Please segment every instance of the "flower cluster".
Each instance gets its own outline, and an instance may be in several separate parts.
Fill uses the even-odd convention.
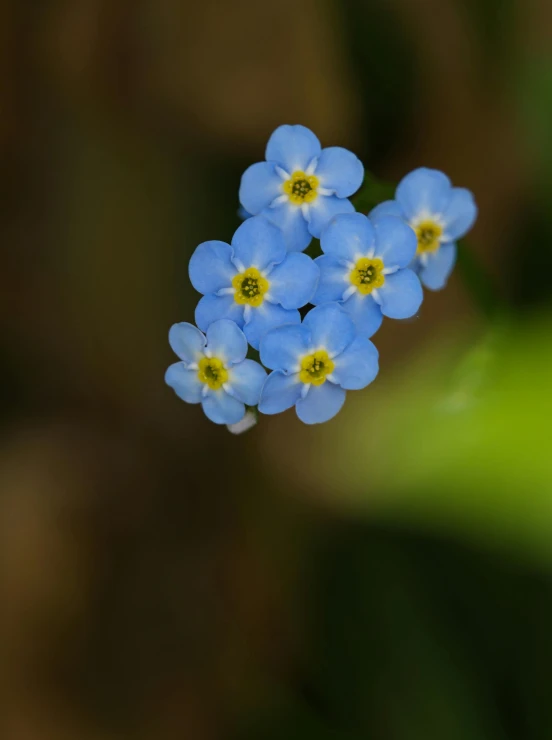
[[[253,426],[255,406],[261,414],[276,414],[295,406],[298,417],[307,424],[325,422],[337,414],[345,400],[347,390],[363,390],[378,374],[378,351],[370,340],[385,318],[406,319],[417,314],[423,299],[422,285],[431,290],[443,289],[455,263],[458,239],[464,236],[476,220],[477,209],[470,191],[452,186],[449,179],[439,171],[421,168],[408,174],[397,187],[395,199],[380,204],[367,215],[356,212],[350,199],[362,185],[365,170],[356,155],[340,147],[322,148],[316,136],[306,127],[283,125],[271,135],[266,150],[266,161],[251,165],[243,174],[239,194],[244,220],[229,242],[207,241],[198,246],[190,259],[189,274],[192,285],[202,296],[194,312],[197,327],[185,322],[172,326],[168,340],[180,361],[170,366],[164,378],[180,398],[189,403],[200,403],[209,420],[239,431]],[[304,252],[314,238],[320,240],[321,255],[313,259]]]

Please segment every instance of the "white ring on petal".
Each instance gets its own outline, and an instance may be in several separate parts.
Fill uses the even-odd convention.
[[[307,395],[311,387],[311,384],[304,384],[304,386],[301,391],[301,397],[302,399],[306,398]]]
[[[275,198],[270,204],[269,208],[275,208],[289,200],[289,198],[288,194],[284,193]]]
[[[310,208],[309,204],[304,203],[300,206],[303,216],[307,222],[310,220]]]
[[[421,254],[418,258],[420,263],[423,267],[427,266],[428,263],[430,258],[430,253],[426,252]]]
[[[251,320],[252,312],[252,308],[249,304],[244,307],[244,317],[245,323],[247,323]]]
[[[415,230],[422,223],[426,221],[431,221],[445,230],[446,225],[444,222],[442,214],[433,213],[427,210],[423,210],[418,213],[415,217],[410,220],[409,225]]]
[[[228,287],[220,290],[216,293],[217,296],[232,295],[236,294],[235,293],[235,289],[232,287]]]
[[[398,271],[400,267],[396,266],[393,266],[395,267],[384,267],[383,271],[383,275],[389,275],[394,273]]]
[[[305,173],[309,176],[314,174],[318,165],[319,158],[318,157],[314,157],[310,162],[307,167],[305,171]]]
[[[278,175],[285,181],[291,178],[291,175],[283,168],[278,165],[275,165],[275,170]]]
[[[348,300],[357,290],[357,286],[353,285],[350,285],[344,292],[341,300],[344,301]]]
[[[209,389],[210,391],[208,384],[204,384],[203,388],[202,389],[202,397],[205,398],[209,393]]]
[[[371,295],[376,303],[381,306],[381,297],[380,297],[378,289],[374,289],[373,291],[372,289]]]
[[[323,187],[318,187],[317,189],[317,193],[322,196],[331,196],[335,194],[335,190]]]
[[[198,363],[194,362],[193,362],[186,365],[186,369],[191,370],[198,370],[199,366]]]
[[[234,257],[233,260],[232,258],[233,263],[238,271],[240,273],[244,272],[246,268],[240,260]]]

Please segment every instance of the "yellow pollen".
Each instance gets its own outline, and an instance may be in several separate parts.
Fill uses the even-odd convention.
[[[258,307],[264,302],[264,296],[269,289],[270,285],[269,281],[262,276],[258,269],[251,267],[243,272],[235,276],[231,282],[235,290],[234,296],[235,302],[241,305],[247,304],[253,307]]]
[[[308,175],[301,171],[297,171],[292,174],[290,179],[284,182],[283,186],[284,192],[288,194],[291,202],[297,205],[301,205],[304,203],[311,203],[316,199],[319,182],[318,178],[313,175]]]
[[[440,248],[440,239],[443,233],[443,228],[438,224],[430,220],[419,223],[415,228],[418,242],[417,250],[417,254],[430,252],[434,252]]]
[[[228,372],[221,360],[217,358],[210,358],[204,357],[199,361],[198,376],[201,383],[206,384],[213,390],[217,390],[221,388],[223,384],[227,382],[228,378]]]
[[[361,294],[368,295],[375,289],[381,287],[385,281],[385,277],[383,273],[384,264],[380,258],[360,258],[353,269],[350,274],[350,281],[355,286]]]
[[[299,375],[301,382],[308,384],[312,384],[316,386],[322,385],[326,380],[328,375],[331,375],[334,369],[334,364],[325,350],[319,350],[313,354],[304,356],[301,361],[301,369]]]

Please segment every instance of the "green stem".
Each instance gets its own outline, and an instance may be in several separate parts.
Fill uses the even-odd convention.
[[[467,242],[463,241],[458,243],[457,269],[473,301],[487,318],[494,318],[498,315],[506,313],[507,309],[505,302],[497,289],[495,282]]]
[[[388,183],[377,180],[372,174],[366,173],[362,186],[352,199],[353,204],[357,211],[366,213],[377,205],[386,200],[392,200],[395,196],[396,185],[392,183]]]

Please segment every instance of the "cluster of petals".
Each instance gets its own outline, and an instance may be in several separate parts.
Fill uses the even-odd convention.
[[[213,321],[224,318],[234,321],[241,328],[252,347],[258,348],[260,339],[268,330],[283,324],[300,322],[299,309],[309,303],[318,284],[319,270],[312,259],[303,253],[287,253],[281,230],[262,217],[253,217],[243,222],[236,231],[230,245],[220,241],[210,241],[200,244],[192,255],[189,266],[189,276],[194,288],[203,295],[196,308],[195,315],[196,322],[200,329],[206,330]],[[253,285],[255,293],[250,300],[239,298],[235,280],[244,275],[249,285]]]
[[[255,424],[255,410],[270,416],[294,407],[300,420],[309,425],[324,422],[335,416],[344,404],[347,391],[360,390],[372,383],[378,374],[378,351],[370,340],[385,318],[406,319],[418,314],[423,298],[423,287],[436,291],[445,285],[456,261],[457,243],[474,224],[478,211],[471,191],[455,187],[442,172],[420,167],[400,181],[393,199],[380,204],[368,215],[356,212],[350,198],[362,184],[365,168],[353,153],[340,147],[323,148],[314,133],[300,125],[279,126],[267,142],[265,161],[251,165],[242,176],[239,194],[243,220],[229,243],[216,240],[200,243],[190,259],[189,278],[201,297],[194,312],[197,326],[187,323],[174,324],[168,339],[179,360],[167,369],[165,380],[186,403],[200,404],[209,419],[238,433]],[[321,255],[314,259],[303,253],[314,237],[320,240]],[[260,361],[247,358],[249,344]]]

